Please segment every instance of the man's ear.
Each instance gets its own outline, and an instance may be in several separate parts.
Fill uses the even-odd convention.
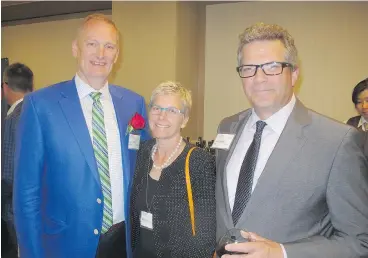
[[[114,60],[114,64],[115,64],[119,56],[120,51],[118,47],[117,52]]]
[[[299,69],[300,68],[296,67],[292,70],[292,75],[291,73],[292,79],[292,86],[294,87],[298,79],[299,75]]]
[[[358,114],[360,114],[360,110],[358,109],[357,105],[354,104],[355,110],[356,110]],[[5,91],[5,88],[4,89]]]
[[[75,39],[72,43],[72,51],[73,57],[77,58],[79,50],[78,43],[79,42]]]
[[[8,94],[7,93],[9,89],[9,87],[7,83],[3,82],[2,85],[2,89],[3,87],[4,94]]]

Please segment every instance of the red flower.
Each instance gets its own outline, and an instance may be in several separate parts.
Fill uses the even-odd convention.
[[[143,117],[139,114],[137,113],[136,112],[130,121],[129,124],[127,128],[126,134],[128,134],[132,132],[134,130],[140,130],[144,128],[145,126],[145,121]]]

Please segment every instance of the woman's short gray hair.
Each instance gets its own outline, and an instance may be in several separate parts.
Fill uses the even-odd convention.
[[[245,29],[245,31],[239,36],[238,57],[238,65],[242,65],[242,53],[243,47],[247,44],[255,41],[278,40],[283,44],[286,49],[285,60],[293,65],[294,67],[297,66],[298,60],[298,55],[296,47],[294,43],[294,40],[287,30],[280,26],[275,24],[257,23]]]
[[[192,102],[191,91],[182,86],[180,83],[171,81],[167,81],[158,85],[153,91],[151,95],[150,102],[152,104],[154,100],[157,95],[173,95],[177,94],[180,98],[184,108],[185,114],[187,116],[189,116],[189,112],[192,106]]]

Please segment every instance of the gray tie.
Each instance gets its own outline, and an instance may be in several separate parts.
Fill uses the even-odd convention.
[[[237,186],[234,204],[232,214],[233,221],[234,225],[236,225],[248,202],[250,198],[252,191],[253,177],[257,162],[263,129],[267,124],[264,122],[259,120],[256,124],[256,131],[254,135],[253,140],[246,154],[241,167]]]

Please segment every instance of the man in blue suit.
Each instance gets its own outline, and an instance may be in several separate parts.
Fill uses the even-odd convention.
[[[140,141],[149,137],[145,129],[127,133],[127,128],[135,112],[146,118],[145,103],[143,97],[127,89],[108,84],[107,79],[119,53],[119,33],[114,23],[104,15],[94,14],[87,17],[78,31],[77,37],[72,46],[72,51],[78,62],[78,70],[74,78],[34,92],[25,98],[18,129],[14,185],[14,215],[21,257],[44,258],[88,258],[96,257],[100,258],[131,257],[129,227],[129,199],[131,180],[136,160],[136,151]]]
[[[2,159],[1,182],[1,192],[2,202],[1,217],[4,221],[9,235],[8,243],[11,250],[8,251],[6,255],[2,255],[3,258],[8,257],[17,257],[17,246],[16,235],[14,227],[14,221],[12,201],[13,197],[14,158],[15,146],[15,138],[17,126],[22,108],[22,104],[24,96],[33,91],[33,73],[30,68],[23,64],[19,63],[14,63],[7,67],[4,72],[3,87],[4,96],[7,102],[11,105],[7,113],[4,123],[3,132],[4,130],[4,137],[2,141]],[[6,230],[3,227],[2,230]]]

